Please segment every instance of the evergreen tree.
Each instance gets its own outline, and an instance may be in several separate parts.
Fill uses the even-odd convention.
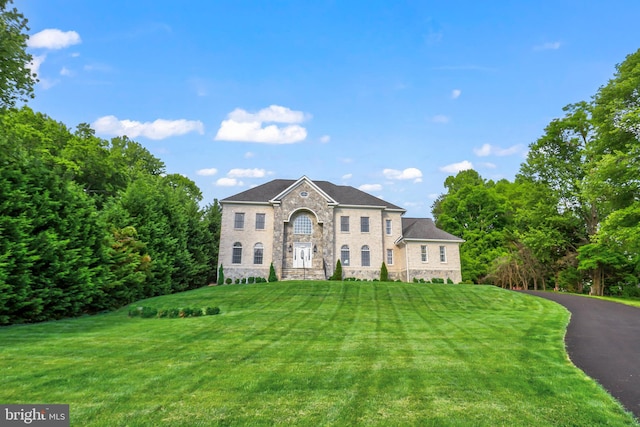
[[[338,259],[336,263],[336,267],[333,274],[330,278],[329,280],[342,280],[342,267],[340,259]]]
[[[385,282],[389,281],[388,272],[387,266],[386,265],[384,261],[381,266],[380,276],[380,280],[381,282]]]
[[[273,265],[273,263],[271,263],[270,266],[270,268],[268,280],[270,282],[277,282],[278,280],[275,269]]]

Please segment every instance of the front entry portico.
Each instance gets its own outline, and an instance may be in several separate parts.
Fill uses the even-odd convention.
[[[313,254],[312,249],[312,244],[308,242],[295,242],[293,248],[293,268],[299,268],[308,269],[312,267],[312,258]]]

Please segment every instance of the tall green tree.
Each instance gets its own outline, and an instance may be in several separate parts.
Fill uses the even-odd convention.
[[[15,106],[16,102],[25,101],[33,97],[33,87],[37,80],[35,74],[31,73],[30,64],[33,58],[26,50],[28,37],[27,32],[29,30],[28,21],[15,7],[11,7],[13,0],[0,0],[0,111]]]
[[[89,197],[77,185],[60,174],[58,170],[50,168],[37,154],[24,149],[18,140],[8,140],[4,134],[0,139],[0,228],[0,287],[3,291],[0,300],[0,323],[33,322],[79,315],[90,309],[91,305],[100,295],[100,290],[109,277],[105,266],[106,258],[104,250],[105,231],[95,207]]]
[[[495,184],[491,181],[486,181],[474,170],[460,171],[455,177],[448,177],[444,184],[448,191],[437,200],[431,209],[438,227],[465,240],[461,247],[461,263],[463,280],[476,282],[484,280],[488,272],[492,260],[506,253],[505,245],[506,241],[506,227],[508,226],[507,203],[506,199],[496,191]]]

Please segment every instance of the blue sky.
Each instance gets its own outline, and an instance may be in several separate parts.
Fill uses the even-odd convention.
[[[527,148],[566,104],[589,99],[613,76],[615,66],[640,47],[640,1],[614,1],[344,1],[251,1],[15,0],[15,5],[29,20],[29,46],[40,81],[31,107],[71,127],[89,122],[101,138],[127,134],[165,162],[168,173],[180,173],[197,182],[207,204],[276,178],[324,180],[354,186],[407,209],[407,216],[430,217],[433,200],[444,191],[443,180],[463,169],[474,168],[486,179],[513,179],[526,155]]]

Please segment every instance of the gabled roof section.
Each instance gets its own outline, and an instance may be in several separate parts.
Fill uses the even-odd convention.
[[[402,218],[402,238],[398,240],[434,240],[441,241],[464,242],[464,240],[458,237],[437,228],[431,218]]]
[[[221,200],[221,202],[256,202],[267,203],[276,195],[282,192],[292,185],[296,181],[283,179],[276,179],[234,195]]]
[[[313,188],[330,204],[337,204],[339,203],[335,200],[323,190],[315,183],[305,176],[303,176],[283,191],[275,196],[271,201],[275,202],[280,200],[283,198],[297,187],[303,182],[305,182]]]
[[[304,176],[298,180],[276,179],[232,196],[226,198],[220,201],[221,203],[230,202],[244,202],[267,203],[277,201],[296,188],[299,183],[306,181],[320,193],[330,203],[342,205],[382,207],[383,208],[405,212],[404,209],[367,193],[350,186],[345,186],[337,185],[327,181],[313,181]]]

